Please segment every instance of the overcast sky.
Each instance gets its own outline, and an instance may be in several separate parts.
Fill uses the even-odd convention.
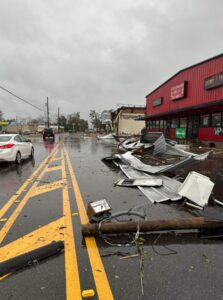
[[[62,114],[68,114],[74,112],[80,112],[83,118],[88,118],[90,108],[100,111],[106,109],[116,109],[118,104],[145,104],[145,96],[164,81],[183,68],[223,52],[223,0],[96,0],[0,0],[0,85],[43,109],[48,95],[52,113],[56,113],[59,106]],[[10,95],[0,90],[0,107],[3,111],[5,118],[17,115],[21,117],[36,117],[42,113],[18,101]]]

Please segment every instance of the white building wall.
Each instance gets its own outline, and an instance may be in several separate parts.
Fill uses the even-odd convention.
[[[122,117],[120,117],[119,122],[118,130],[118,134],[122,134],[135,135],[141,134],[141,130],[145,127],[145,121],[137,121],[134,119],[129,119],[131,118],[126,119]]]

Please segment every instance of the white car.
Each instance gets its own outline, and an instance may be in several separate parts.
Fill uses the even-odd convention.
[[[21,135],[17,134],[0,134],[0,162],[3,161],[13,161],[19,164],[21,163],[21,159],[22,159],[35,156],[34,155],[34,148],[30,140]]]

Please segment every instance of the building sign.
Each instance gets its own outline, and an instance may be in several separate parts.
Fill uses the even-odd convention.
[[[159,106],[163,104],[163,97],[159,97],[161,98],[158,98],[152,101],[152,106],[154,107]]]
[[[8,125],[9,123],[10,122],[4,121],[0,121],[0,125]]]
[[[180,138],[178,139],[182,138],[185,139],[186,137],[186,128],[176,128],[176,138]]]
[[[219,73],[205,79],[204,84],[205,90],[207,90],[221,86],[223,86],[223,73]]]
[[[176,100],[181,99],[186,97],[187,83],[187,81],[186,81],[182,82],[182,83],[171,88],[171,100]]]

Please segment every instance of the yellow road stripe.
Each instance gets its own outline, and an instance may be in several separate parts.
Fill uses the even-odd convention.
[[[63,158],[61,157],[56,157],[52,159],[52,162],[61,160]]]
[[[22,210],[29,199],[33,191],[36,187],[38,183],[38,181],[35,181],[27,193],[23,198],[14,211],[8,220],[5,224],[0,231],[0,243],[2,242],[8,232],[18,216]],[[50,162],[51,158],[57,154],[58,148],[57,146],[56,149],[48,156]],[[44,176],[46,166],[41,172],[38,177],[37,180],[39,180]]]
[[[6,278],[12,274],[10,273],[8,274],[7,274],[3,276],[0,277],[0,281],[4,280]]]
[[[55,166],[53,167],[48,167],[46,170],[46,172],[51,172],[61,170],[61,166]]]
[[[94,237],[85,237],[85,240],[90,261],[92,270],[99,299],[102,300],[110,300],[114,299],[108,280],[102,261],[100,255],[96,242]],[[66,149],[64,149],[70,174],[73,187],[75,195],[78,208],[81,221],[82,224],[86,224],[89,223],[84,204],[78,184],[72,167],[71,162]]]
[[[63,190],[63,210],[65,221],[65,238],[64,236],[65,244],[65,262],[66,284],[66,296],[68,300],[82,300],[78,267],[78,265],[76,252],[75,245],[73,228],[71,211],[69,197],[65,165],[65,159],[63,153],[62,160],[62,177],[65,183]]]
[[[0,262],[2,262],[17,256],[36,249],[44,246],[49,244],[53,241],[57,241],[64,240],[65,222],[64,217],[48,224],[36,230],[31,232],[24,236],[0,248]]]
[[[0,217],[1,219],[4,215],[13,204],[27,187],[33,180],[36,175],[38,174],[40,170],[44,165],[47,161],[49,157],[48,155],[47,157],[33,173],[24,183],[18,190],[7,202],[1,209],[0,212]]]
[[[49,183],[39,186],[37,186],[32,192],[30,196],[31,197],[32,197],[45,193],[58,189],[63,188],[64,184],[64,181],[63,180],[59,180],[51,183]]]

